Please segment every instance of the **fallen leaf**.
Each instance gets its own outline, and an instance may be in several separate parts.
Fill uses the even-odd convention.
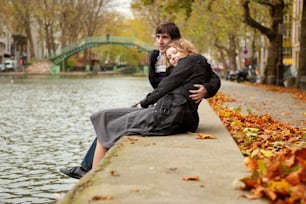
[[[119,176],[119,173],[115,170],[111,170],[110,173],[112,176]]]
[[[125,142],[131,142],[129,143],[133,144],[137,141],[139,140],[137,138],[127,137],[125,138],[124,139]]]
[[[246,157],[244,161],[245,165],[248,170],[252,172],[257,169],[258,165],[257,162],[258,161],[249,157]]]
[[[291,184],[292,185],[296,186],[300,184],[299,172],[294,172],[290,174],[285,178],[287,182]]]
[[[272,156],[272,152],[268,150],[260,149],[260,152],[266,157],[271,157]]]
[[[208,134],[202,133],[196,133],[196,138],[199,139],[216,139],[216,136]]]
[[[112,196],[107,195],[105,196],[95,196],[91,198],[92,201],[107,200],[112,200]]]
[[[197,181],[199,180],[199,176],[191,176],[189,177],[184,177],[183,180],[190,181],[188,180]]]
[[[262,197],[254,194],[248,193],[245,194],[243,194],[242,197],[244,197],[250,200],[253,200],[261,198]]]

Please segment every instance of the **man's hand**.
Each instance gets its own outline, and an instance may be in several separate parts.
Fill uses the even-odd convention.
[[[142,108],[141,104],[139,103],[135,106],[138,108]]]
[[[204,97],[207,93],[207,91],[205,87],[203,85],[199,84],[194,84],[194,87],[199,88],[196,90],[189,90],[190,93],[192,93],[188,96],[192,99],[197,103],[200,103]]]

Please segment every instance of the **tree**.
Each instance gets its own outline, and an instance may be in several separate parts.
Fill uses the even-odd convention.
[[[31,24],[32,23],[31,20],[32,15],[31,14],[33,7],[33,1],[25,0],[11,0],[12,4],[15,9],[15,19],[17,23],[18,21],[18,26],[16,30],[18,33],[18,31],[21,33],[25,32],[28,39],[30,48],[29,50],[30,54],[30,58],[34,58],[35,56],[33,40]]]
[[[107,21],[107,16],[111,13],[108,11],[109,3],[110,5],[110,0],[84,0],[82,4],[81,5],[81,0],[79,3],[78,10],[82,18],[83,23],[84,37],[87,36],[95,36],[97,33],[97,28],[102,28],[104,24],[105,25]],[[85,58],[90,59],[92,55],[91,50],[91,49],[84,51]]]
[[[240,39],[242,35],[242,31],[241,10],[237,5],[238,5],[237,1],[232,1],[231,0],[232,4],[229,8],[227,1],[223,1],[217,0],[219,1],[212,1],[210,8],[210,19],[211,17],[210,24],[211,28],[208,29],[214,33],[213,38],[214,46],[220,50],[220,53],[226,53],[227,60],[222,63],[227,66],[228,65],[230,69],[237,70],[237,56],[240,50]]]
[[[192,9],[192,4],[195,0],[174,0],[170,1],[156,0],[133,0],[131,4],[131,6],[133,13],[137,18],[141,18],[148,22],[150,26],[154,28],[158,25],[163,22],[172,21],[174,22],[180,14],[181,15],[183,11],[186,18],[186,19],[191,15]]]
[[[210,31],[210,30],[208,26],[210,23],[210,15],[207,11],[204,12],[202,11],[207,10],[207,5],[206,1],[203,1],[197,0],[193,3],[192,7],[192,11],[190,15],[187,19],[185,15],[178,16],[177,19],[177,24],[179,25],[182,36],[183,36],[193,42],[197,48],[201,53],[207,52],[211,41],[210,36],[211,38]]]
[[[154,28],[162,22],[170,21],[174,21],[174,17],[172,14],[165,12],[166,7],[165,3],[167,3],[165,1],[157,0],[157,1],[137,0],[133,0],[131,4],[131,8],[133,13],[136,18],[141,19],[146,22],[148,23],[151,28]]]
[[[35,15],[35,18],[39,26],[39,32],[40,36],[39,37],[41,41],[40,43],[40,47],[41,51],[43,54],[44,57],[45,55],[44,46],[44,42],[45,42],[48,53],[49,54],[56,51],[55,34],[54,32],[58,30],[57,25],[57,18],[56,11],[59,5],[56,2],[56,0],[44,0],[42,1],[38,1],[37,4],[37,8],[39,8],[34,11]]]
[[[264,78],[263,82],[270,84],[283,85],[283,74],[284,70],[283,66],[277,66],[281,59],[279,59],[280,55],[279,55],[282,44],[282,36],[279,30],[280,26],[283,25],[283,18],[285,9],[285,5],[284,0],[243,0],[242,5],[244,9],[244,20],[246,24],[260,31],[264,35],[269,39],[270,45],[268,51],[268,58],[264,73]],[[271,17],[271,22],[270,26],[262,24],[261,22],[256,21],[256,19],[251,16],[250,7],[251,4],[259,4],[269,9],[270,19]]]
[[[228,5],[228,1],[218,0],[213,1],[209,0],[203,1],[199,0],[195,0],[192,6],[192,13],[186,22],[186,16],[179,18],[179,23],[185,36],[194,43],[201,53],[208,53],[212,58],[212,63],[217,62],[222,62],[226,69],[231,69],[235,70],[239,67],[237,59],[238,54],[240,54],[241,44],[246,37],[245,27],[242,21],[242,9],[239,4],[239,1],[235,0],[231,0],[231,6]]]
[[[11,21],[8,17],[8,16],[12,16],[13,14],[11,7],[8,3],[9,2],[4,1],[2,2],[1,3],[1,8],[0,17],[0,21],[2,26],[0,26],[0,33],[4,32],[5,27],[9,26],[7,25],[11,25],[14,23],[12,22],[8,22]]]
[[[84,25],[86,28],[86,35],[89,36],[93,36],[97,33],[97,28],[101,27],[105,24],[107,23],[107,16],[111,13],[108,11],[109,3],[110,5],[110,0],[85,0],[85,4],[87,4],[87,6],[84,10],[82,15],[84,15]]]

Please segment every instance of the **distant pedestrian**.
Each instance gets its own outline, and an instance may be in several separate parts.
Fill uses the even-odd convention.
[[[23,65],[24,63],[22,58],[20,58],[19,61],[19,68],[23,69],[21,70],[24,71],[24,66]]]

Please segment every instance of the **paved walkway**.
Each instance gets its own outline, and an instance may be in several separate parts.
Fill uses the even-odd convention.
[[[274,119],[278,121],[287,122],[291,125],[296,127],[305,128],[306,131],[306,103],[298,100],[294,94],[278,92],[277,91],[269,90],[245,84],[226,81],[223,80],[220,92],[227,95],[236,100],[235,102],[227,103],[225,104],[232,107],[241,107],[244,112],[249,109],[256,114],[260,115],[265,114],[271,115]]]
[[[159,204],[170,203],[177,204],[182,203],[187,204],[191,203],[224,204],[267,203],[266,201],[260,200],[251,201],[240,196],[244,193],[236,187],[242,184],[237,181],[244,176],[249,175],[244,165],[243,158],[237,146],[222,123],[205,100],[200,104],[199,113],[201,119],[198,132],[214,135],[218,139],[207,139],[203,140],[195,139],[194,135],[186,134],[164,137],[139,137],[135,136],[123,138],[118,144],[109,151],[104,161],[96,170],[89,173],[78,182],[73,189],[70,190],[63,199],[58,202],[59,204],[68,203],[78,204],[95,203],[134,203]],[[199,180],[183,180],[183,178],[190,178],[198,176]]]

